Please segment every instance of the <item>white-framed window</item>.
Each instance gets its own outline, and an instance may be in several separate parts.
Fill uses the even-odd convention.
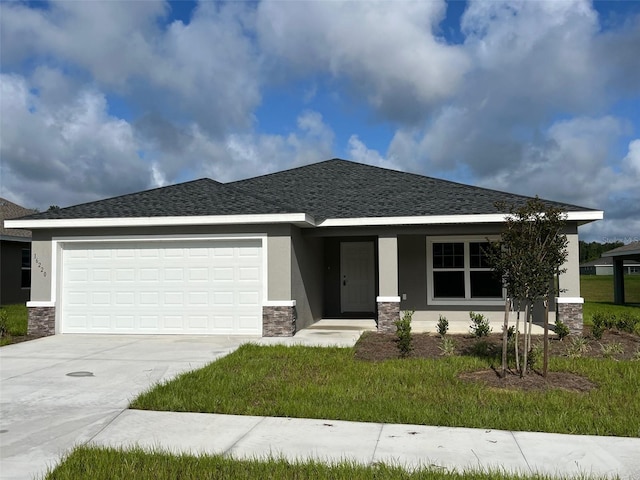
[[[495,305],[504,304],[504,291],[500,280],[494,274],[488,263],[487,254],[489,243],[486,238],[464,237],[427,237],[427,277],[428,303],[434,305],[479,304]]]
[[[25,289],[29,289],[31,282],[31,250],[27,248],[23,248],[22,251],[21,276],[21,288]]]

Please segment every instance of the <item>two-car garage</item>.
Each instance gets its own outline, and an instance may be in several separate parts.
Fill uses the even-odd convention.
[[[261,238],[228,239],[134,240],[61,242],[58,252],[60,269],[57,320],[60,333],[165,334],[233,334],[260,335],[262,331],[262,306],[265,284],[264,276],[265,270]]]

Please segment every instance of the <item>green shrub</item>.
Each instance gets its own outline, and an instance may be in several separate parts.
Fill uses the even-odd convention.
[[[440,337],[444,338],[444,337],[448,331],[449,327],[449,323],[447,318],[443,315],[439,315],[439,318],[437,324],[437,330]]]
[[[602,355],[606,358],[613,358],[617,354],[624,354],[624,349],[621,343],[617,342],[612,342],[608,344],[600,344]]]
[[[543,346],[540,342],[532,345],[529,351],[527,359],[528,368],[532,369],[538,366],[539,361],[543,358]]]
[[[404,357],[408,356],[412,349],[411,319],[412,321],[413,311],[403,311],[400,319],[395,322],[398,348],[401,356]]]
[[[3,309],[0,309],[0,337],[4,337],[7,334],[8,330],[8,316],[7,312]]]
[[[470,326],[470,331],[474,336],[478,338],[487,336],[491,333],[492,329],[490,325],[489,320],[483,315],[478,313],[470,312],[469,315],[472,323]]]
[[[441,351],[443,356],[453,356],[455,353],[455,349],[456,345],[454,340],[452,338],[443,336],[442,339],[442,344],[438,347]]]
[[[561,341],[570,334],[570,330],[569,329],[565,323],[558,319],[556,319],[555,324],[555,332],[558,337]]]
[[[598,313],[593,315],[592,324],[592,336],[596,339],[601,339],[605,330],[607,329],[606,325],[609,323],[606,315]]]
[[[590,350],[590,347],[587,339],[580,336],[572,337],[569,343],[566,348],[566,355],[572,358],[577,358],[581,357]]]
[[[471,353],[475,356],[483,358],[487,358],[492,356],[495,352],[494,347],[485,340],[479,338],[475,343],[472,348]]]
[[[616,328],[629,333],[633,333],[635,330],[637,325],[640,324],[640,316],[636,316],[629,312],[622,312],[616,319]]]

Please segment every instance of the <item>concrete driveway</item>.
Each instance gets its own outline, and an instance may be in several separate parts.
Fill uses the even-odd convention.
[[[198,368],[228,353],[247,341],[258,341],[259,337],[181,336],[58,335],[0,348],[0,479],[25,479],[42,477],[48,467],[56,465],[62,456],[75,445],[85,443],[94,437],[121,413],[127,407],[130,400],[155,383],[169,379],[182,372]]]

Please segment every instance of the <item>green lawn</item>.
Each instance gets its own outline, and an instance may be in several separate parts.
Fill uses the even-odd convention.
[[[580,284],[581,294],[587,302],[613,303],[613,275],[580,275]],[[625,301],[628,303],[640,304],[640,275],[625,275]]]
[[[528,392],[490,388],[458,379],[458,373],[488,368],[489,361],[474,357],[452,357],[437,359],[402,359],[374,363],[354,360],[354,349],[309,347],[261,346],[247,344],[231,354],[199,370],[187,373],[144,394],[133,401],[131,407],[139,409],[350,420],[355,421],[418,424],[601,435],[640,436],[640,398],[636,388],[640,383],[640,362],[579,358],[551,358],[551,371],[569,371],[588,377],[600,387],[586,394],[555,389],[542,392]]]
[[[467,471],[458,473],[449,473],[441,469],[434,468],[408,472],[398,467],[379,464],[372,466],[361,466],[351,462],[344,462],[328,465],[314,461],[290,463],[281,459],[273,459],[268,461],[252,460],[235,460],[221,456],[170,455],[165,453],[147,453],[141,450],[124,451],[113,449],[104,449],[79,447],[56,468],[46,476],[46,480],[117,480],[121,479],[152,480],[194,480],[221,479],[246,480],[250,479],[299,480],[397,480],[551,480],[551,477],[540,475],[511,475],[500,472]],[[583,479],[596,477],[579,476]]]
[[[12,343],[12,336],[23,336],[27,334],[27,309],[25,304],[14,304],[0,307],[0,311],[4,311],[6,315],[6,327],[8,335],[0,338],[0,346]]]
[[[580,275],[580,282],[581,294],[585,300],[583,311],[585,324],[591,325],[591,319],[593,314],[597,312],[619,314],[627,312],[631,313],[636,316],[640,316],[640,275],[625,275],[625,299],[627,303],[633,303],[637,305],[615,305],[613,302],[613,276]]]

